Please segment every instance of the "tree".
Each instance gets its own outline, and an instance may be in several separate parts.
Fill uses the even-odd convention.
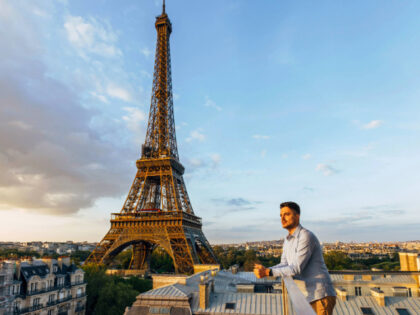
[[[150,280],[131,277],[127,279],[117,276],[113,276],[107,275],[105,267],[93,264],[83,266],[87,283],[87,295],[86,314],[105,315],[114,315],[123,314],[126,307],[132,305],[135,299],[138,294],[149,290],[152,288],[152,284]]]
[[[352,263],[350,259],[347,255],[346,253],[339,251],[331,251],[327,253],[324,253],[324,260],[328,269],[331,270],[337,270],[350,269],[351,263]]]

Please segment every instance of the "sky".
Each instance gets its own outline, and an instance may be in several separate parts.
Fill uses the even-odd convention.
[[[166,10],[172,22],[171,53],[176,131],[180,160],[187,170],[184,176],[195,214],[202,217],[204,233],[212,244],[279,239],[285,236],[279,217],[279,203],[293,200],[301,205],[301,224],[314,232],[322,242],[343,241],[402,241],[420,239],[420,72],[419,1],[343,1],[167,0]],[[136,172],[135,162],[145,137],[151,94],[156,36],[155,17],[161,13],[161,0],[90,1],[78,0],[0,0],[0,241],[100,241],[110,227],[110,214],[120,211]]]

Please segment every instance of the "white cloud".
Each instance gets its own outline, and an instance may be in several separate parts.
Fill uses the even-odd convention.
[[[330,176],[338,173],[339,171],[330,165],[321,163],[316,166],[316,171],[322,172],[324,176]]]
[[[212,100],[208,97],[206,97],[206,100],[204,106],[207,107],[213,108],[217,110],[217,111],[221,111],[223,109],[219,106]]]
[[[147,58],[152,54],[152,52],[149,48],[145,47],[146,48],[141,49],[141,53]]]
[[[312,156],[312,155],[308,153],[304,155],[303,154],[302,159],[307,160],[309,160]]]
[[[67,16],[64,25],[69,42],[76,48],[82,57],[86,57],[86,53],[91,53],[107,57],[114,57],[122,54],[120,50],[115,45],[118,39],[117,36],[108,23],[99,23],[96,19],[92,18],[86,20],[79,16]]]
[[[189,137],[186,140],[186,142],[190,142],[194,140],[196,140],[200,142],[202,142],[204,141],[206,137],[205,136],[202,132],[201,129],[198,129],[191,132]]]
[[[96,92],[91,92],[91,95],[96,98],[103,102],[108,104],[109,102],[107,98],[103,95]]]
[[[151,78],[152,77],[150,73],[144,70],[141,70],[140,73],[141,75],[147,78]]]
[[[109,119],[102,133],[92,127],[92,122],[99,113],[87,109],[79,101],[89,88],[74,89],[65,84],[65,80],[57,80],[46,62],[45,53],[48,47],[44,47],[42,28],[36,23],[41,23],[39,18],[31,19],[34,13],[12,7],[17,1],[0,1],[0,29],[8,29],[0,38],[0,98],[2,102],[0,109],[0,210],[16,209],[56,215],[73,214],[92,205],[99,199],[105,197],[118,197],[125,193],[128,180],[128,156],[132,154],[131,149],[116,150],[116,144],[104,139],[103,135],[119,126]],[[96,164],[104,167],[100,169],[90,167]]]
[[[147,117],[145,112],[137,108],[133,107],[124,107],[123,109],[128,113],[122,117],[123,121],[125,121],[126,125],[129,130],[133,131],[133,136],[135,144],[139,144],[143,143],[145,136],[145,127],[147,125],[143,122],[145,122]]]
[[[270,136],[266,135],[264,135],[256,134],[251,137],[258,140],[266,140],[270,138]]]
[[[373,120],[368,123],[363,125],[362,128],[365,129],[373,129],[377,128],[383,124],[383,121],[379,120]]]
[[[216,167],[220,164],[221,160],[221,158],[220,154],[215,153],[210,156],[212,162],[212,166],[215,168]]]
[[[115,98],[120,99],[126,102],[130,102],[132,99],[131,94],[125,89],[121,87],[111,84],[110,86],[109,84],[106,91],[108,95]]]
[[[127,127],[132,130],[138,130],[138,126],[143,125],[145,125],[141,123],[146,120],[146,114],[141,110],[137,108],[133,107],[124,107],[124,110],[129,114],[124,116],[123,115],[123,120],[127,122]]]

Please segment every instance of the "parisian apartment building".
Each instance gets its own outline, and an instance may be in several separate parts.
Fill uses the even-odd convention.
[[[16,315],[20,314],[41,315],[71,315],[75,314],[80,315],[85,314],[86,302],[86,283],[84,277],[84,271],[71,263],[69,256],[56,259],[51,259],[9,260],[0,262],[0,315]]]

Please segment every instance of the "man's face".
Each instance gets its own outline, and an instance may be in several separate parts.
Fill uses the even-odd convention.
[[[299,224],[299,220],[300,216],[291,209],[288,207],[282,207],[280,211],[280,215],[281,219],[282,227],[286,229],[291,229],[295,227]]]

